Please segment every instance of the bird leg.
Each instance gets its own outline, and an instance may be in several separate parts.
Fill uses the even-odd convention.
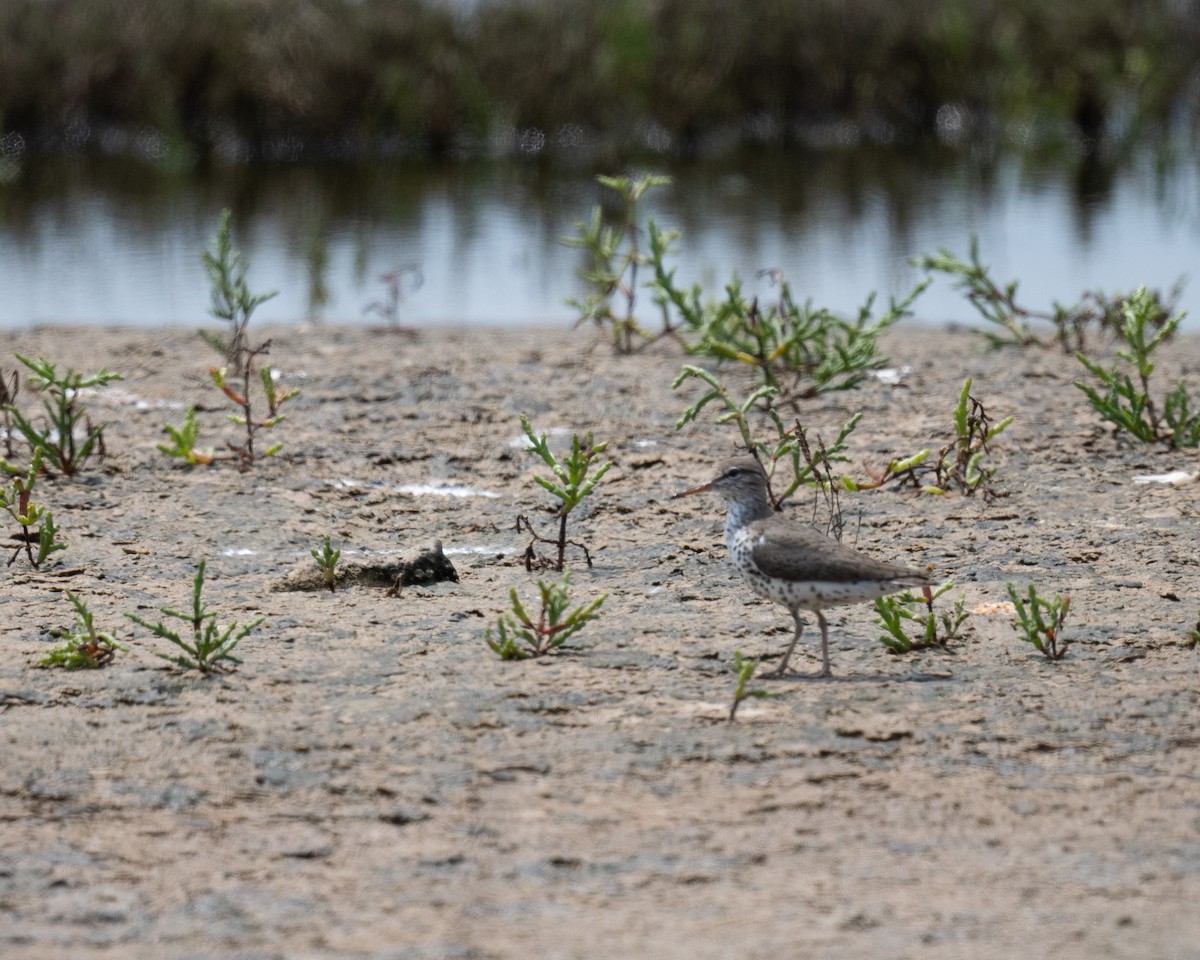
[[[793,674],[798,679],[824,679],[832,677],[828,649],[828,627],[822,612],[818,610],[816,613],[821,630],[823,666],[821,670],[813,673]],[[782,677],[788,673],[788,664],[791,656],[800,638],[804,623],[797,610],[792,612],[795,624],[795,633],[779,667],[775,670],[762,674],[764,678]]]
[[[828,647],[828,626],[822,612],[818,609],[817,616],[819,625],[821,632],[823,665],[821,671],[813,676],[820,678],[828,678],[832,676],[830,662]]]
[[[761,675],[765,677],[782,677],[787,673],[788,665],[791,655],[800,638],[803,628],[804,622],[799,615],[798,611],[791,611],[794,619],[795,629],[793,638],[784,655],[780,665],[777,669]]]

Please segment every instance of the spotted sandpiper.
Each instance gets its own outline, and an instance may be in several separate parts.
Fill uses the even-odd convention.
[[[712,491],[728,504],[724,528],[730,560],[757,595],[786,606],[793,618],[796,630],[778,669],[766,676],[783,676],[803,628],[801,610],[815,612],[821,632],[823,666],[818,673],[800,675],[814,679],[831,677],[827,626],[823,608],[875,599],[908,588],[927,586],[928,578],[925,572],[878,561],[803,524],[774,511],[767,497],[767,477],[760,463],[750,456],[725,461],[712,481],[676,494],[676,498]]]

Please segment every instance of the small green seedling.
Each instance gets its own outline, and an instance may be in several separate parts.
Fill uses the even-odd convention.
[[[1200,619],[1199,617],[1194,628],[1189,631],[1187,645],[1194,649],[1200,649]]]
[[[82,600],[68,590],[66,596],[75,609],[75,629],[70,631],[65,630],[51,631],[53,636],[63,641],[51,649],[39,662],[40,667],[61,667],[65,669],[97,669],[111,662],[117,652],[129,649],[115,639],[115,634],[98,630],[95,626],[93,615]]]
[[[210,312],[214,317],[228,321],[230,325],[230,338],[227,342],[217,334],[200,330],[200,337],[212,347],[225,355],[227,365],[239,374],[250,360],[247,328],[253,313],[259,306],[277,295],[277,290],[259,294],[251,294],[246,279],[247,265],[240,252],[233,247],[231,236],[231,211],[225,208],[220,215],[217,232],[211,240],[211,250],[202,251],[202,259],[209,280],[211,301]]]
[[[947,580],[936,588],[924,587],[919,596],[907,590],[900,594],[876,599],[873,606],[879,617],[873,621],[885,630],[878,640],[893,652],[899,654],[945,645],[958,637],[962,625],[969,615],[964,610],[964,601],[960,596],[951,608],[934,615],[934,601],[953,587],[953,581]],[[916,633],[910,637],[906,630],[906,623],[916,627]]]
[[[971,395],[972,379],[966,378],[953,414],[955,436],[939,453],[936,459],[935,476],[931,491],[941,493],[956,488],[969,496],[981,489],[986,495],[993,495],[990,484],[996,468],[983,466],[984,458],[989,454],[988,443],[1013,423],[1013,416],[1006,417],[997,424],[992,423],[982,403]]]
[[[231,654],[239,642],[265,620],[262,616],[243,626],[232,623],[223,628],[218,627],[215,612],[210,612],[202,599],[206,560],[201,557],[193,584],[192,607],[191,612],[182,612],[166,607],[160,608],[161,613],[170,618],[180,620],[191,629],[190,639],[170,628],[161,620],[153,624],[135,614],[124,614],[132,621],[150,630],[155,636],[168,640],[182,651],[182,655],[156,654],[184,669],[196,669],[207,675],[215,671],[230,670],[229,663],[240,665],[242,661]]]
[[[331,592],[335,592],[336,566],[340,558],[340,549],[333,549],[331,545],[330,536],[325,534],[321,548],[312,548],[310,552],[323,576],[325,582]]]
[[[1060,660],[1064,655],[1070,643],[1062,638],[1061,629],[1069,611],[1070,598],[1057,595],[1051,600],[1038,596],[1035,584],[1029,584],[1027,598],[1023,600],[1013,584],[1009,583],[1006,588],[1017,615],[1016,625],[1024,641],[1029,643],[1051,660]]]
[[[195,449],[198,438],[198,426],[195,419],[195,407],[188,407],[183,426],[177,427],[168,423],[164,428],[172,440],[172,444],[158,444],[158,449],[168,456],[181,458],[189,464],[200,464],[205,465],[213,463],[216,455],[211,448],[207,451]]]
[[[509,594],[512,613],[503,612],[498,619],[494,636],[492,626],[486,627],[485,640],[490,649],[504,660],[519,660],[542,656],[562,646],[565,641],[598,615],[599,609],[608,597],[607,592],[588,603],[579,605],[567,612],[571,602],[569,595],[569,574],[564,574],[559,584],[548,584],[539,579],[540,609],[535,617],[531,617],[518,597],[516,588],[511,588]]]
[[[257,453],[254,445],[259,431],[272,429],[286,418],[279,412],[281,405],[299,394],[299,389],[278,390],[271,369],[264,367],[258,370],[258,378],[267,407],[267,416],[258,419],[253,415],[252,372],[254,359],[266,353],[270,345],[269,340],[254,349],[246,351],[247,359],[242,369],[240,391],[229,384],[227,368],[210,368],[209,373],[214,383],[230,400],[241,408],[242,413],[229,415],[230,421],[245,428],[245,437],[240,445],[226,443],[241,470],[247,470],[257,460],[276,456],[282,448],[282,443],[276,443]]]
[[[260,450],[255,447],[260,431],[272,429],[286,418],[280,411],[282,405],[299,394],[299,389],[281,390],[277,388],[271,369],[260,368],[256,379],[253,374],[253,359],[266,352],[270,345],[269,340],[253,350],[247,351],[247,359],[242,371],[240,388],[232,385],[228,368],[209,368],[210,378],[228,399],[241,409],[240,413],[228,415],[230,421],[244,428],[244,437],[240,443],[226,442],[227,452],[218,455],[212,448],[201,450],[197,448],[199,430],[194,408],[189,408],[182,426],[166,424],[164,430],[172,439],[172,444],[159,444],[158,449],[167,456],[179,458],[190,464],[208,465],[220,460],[233,461],[243,473],[257,461],[277,455],[283,447],[278,442]],[[259,418],[254,415],[254,385],[257,378],[267,407],[267,416]]]
[[[654,338],[639,325],[634,314],[637,298],[639,268],[655,264],[655,247],[650,256],[641,251],[639,242],[641,231],[637,218],[637,204],[648,189],[670,184],[669,176],[648,175],[638,178],[598,176],[596,181],[618,194],[624,205],[623,220],[619,228],[605,226],[602,208],[598,205],[593,208],[589,221],[576,221],[577,236],[561,238],[562,244],[584,250],[589,258],[589,266],[576,274],[590,288],[585,297],[568,299],[567,304],[579,312],[581,322],[591,321],[598,326],[610,328],[613,346],[618,352],[627,354],[633,351],[636,337],[643,341]],[[655,231],[652,220],[649,227],[662,244],[656,249],[661,269],[661,257],[666,251],[665,239]],[[623,300],[623,310],[614,307],[613,299],[619,295]]]
[[[962,387],[953,415],[953,437],[932,457],[929,449],[924,449],[909,457],[893,459],[881,474],[873,474],[870,481],[860,482],[845,477],[845,485],[852,490],[876,488],[894,480],[925,493],[944,495],[956,489],[967,497],[979,492],[988,501],[1000,496],[990,485],[997,468],[983,465],[989,453],[988,443],[1012,424],[1013,417],[1008,417],[997,423],[992,422],[983,404],[970,394],[973,380],[969,377]]]
[[[6,511],[22,528],[18,544],[7,564],[11,566],[23,549],[33,567],[39,568],[56,552],[66,549],[67,544],[57,539],[60,530],[49,510],[32,499],[33,490],[42,468],[43,450],[35,447],[30,465],[26,470],[15,466],[0,458],[0,468],[10,479],[9,485],[0,489],[0,508]],[[36,555],[33,548],[36,544],[37,550]],[[37,527],[36,533],[30,528]]]
[[[245,436],[241,443],[227,442],[229,453],[220,457],[196,450],[197,432],[192,410],[182,428],[168,425],[164,428],[174,442],[172,446],[162,445],[159,449],[170,456],[180,457],[190,463],[211,463],[217,459],[234,460],[241,471],[247,471],[255,461],[277,455],[283,444],[276,443],[260,451],[254,448],[258,432],[276,426],[284,419],[279,407],[300,393],[297,389],[279,390],[270,368],[257,368],[257,360],[269,353],[270,339],[254,347],[249,341],[247,328],[254,310],[277,293],[251,294],[245,279],[246,265],[240,253],[232,247],[230,236],[230,211],[226,209],[222,213],[211,250],[204,251],[202,256],[209,279],[212,304],[210,311],[214,316],[231,322],[231,335],[228,342],[208,331],[199,331],[203,340],[226,357],[226,366],[208,368],[213,384],[242,411],[228,418],[245,429]],[[254,415],[253,387],[258,383],[267,408],[266,417]]]
[[[526,517],[518,516],[517,529],[527,531],[533,538],[526,548],[524,559],[527,571],[535,566],[550,567],[560,572],[564,569],[565,551],[568,543],[583,551],[587,565],[592,566],[590,554],[586,546],[577,541],[567,539],[567,517],[593,490],[612,465],[611,461],[605,461],[593,469],[595,462],[607,447],[607,443],[595,443],[591,431],[583,438],[573,433],[571,453],[561,460],[549,449],[546,434],[535,435],[526,414],[521,414],[521,426],[529,441],[528,452],[536,453],[553,472],[553,477],[535,476],[535,481],[559,500],[561,504],[556,514],[559,520],[558,536],[556,540],[542,537],[534,530]],[[540,542],[556,546],[557,561],[539,558],[535,551],[535,544]]]
[[[1144,442],[1166,442],[1172,449],[1189,448],[1200,445],[1200,412],[1192,412],[1185,381],[1181,380],[1164,398],[1161,411],[1150,394],[1150,377],[1155,367],[1152,355],[1163,342],[1174,335],[1186,314],[1182,310],[1157,325],[1162,309],[1158,299],[1142,287],[1121,303],[1122,324],[1120,332],[1129,350],[1119,350],[1116,355],[1133,369],[1138,382],[1115,366],[1108,368],[1078,352],[1076,356],[1080,363],[1101,381],[1102,388],[1076,381],[1076,386],[1085,393],[1090,404],[1104,420]]]
[[[759,665],[759,661],[743,657],[741,650],[735,650],[733,657],[733,668],[736,678],[735,690],[728,718],[728,722],[733,722],[741,702],[746,699],[753,698],[761,699],[779,696],[779,693],[760,688],[747,689],[749,683],[752,679]]]
[[[21,413],[15,405],[9,404],[4,408],[12,420],[12,425],[24,438],[33,450],[41,453],[46,467],[66,476],[74,475],[94,452],[104,453],[103,435],[104,425],[93,426],[80,400],[80,391],[103,386],[112,381],[123,379],[121,375],[103,369],[87,377],[69,368],[65,374],[59,374],[54,364],[42,358],[32,360],[17,353],[16,358],[33,372],[28,381],[34,388],[45,393],[42,401],[45,412],[45,424],[39,427]]]

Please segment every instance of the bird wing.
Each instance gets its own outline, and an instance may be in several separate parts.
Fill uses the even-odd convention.
[[[832,583],[850,582],[862,580],[890,580],[911,581],[912,587],[927,583],[927,575],[922,571],[879,561],[853,548],[824,536],[810,527],[790,523],[772,525],[768,531],[761,531],[751,551],[753,562],[766,576],[791,581],[811,580]]]

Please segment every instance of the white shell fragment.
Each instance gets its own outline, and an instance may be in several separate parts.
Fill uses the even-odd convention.
[[[1164,484],[1179,485],[1195,481],[1197,479],[1196,475],[1182,470],[1156,475],[1139,475],[1132,478],[1134,483],[1139,484],[1160,483]]]

